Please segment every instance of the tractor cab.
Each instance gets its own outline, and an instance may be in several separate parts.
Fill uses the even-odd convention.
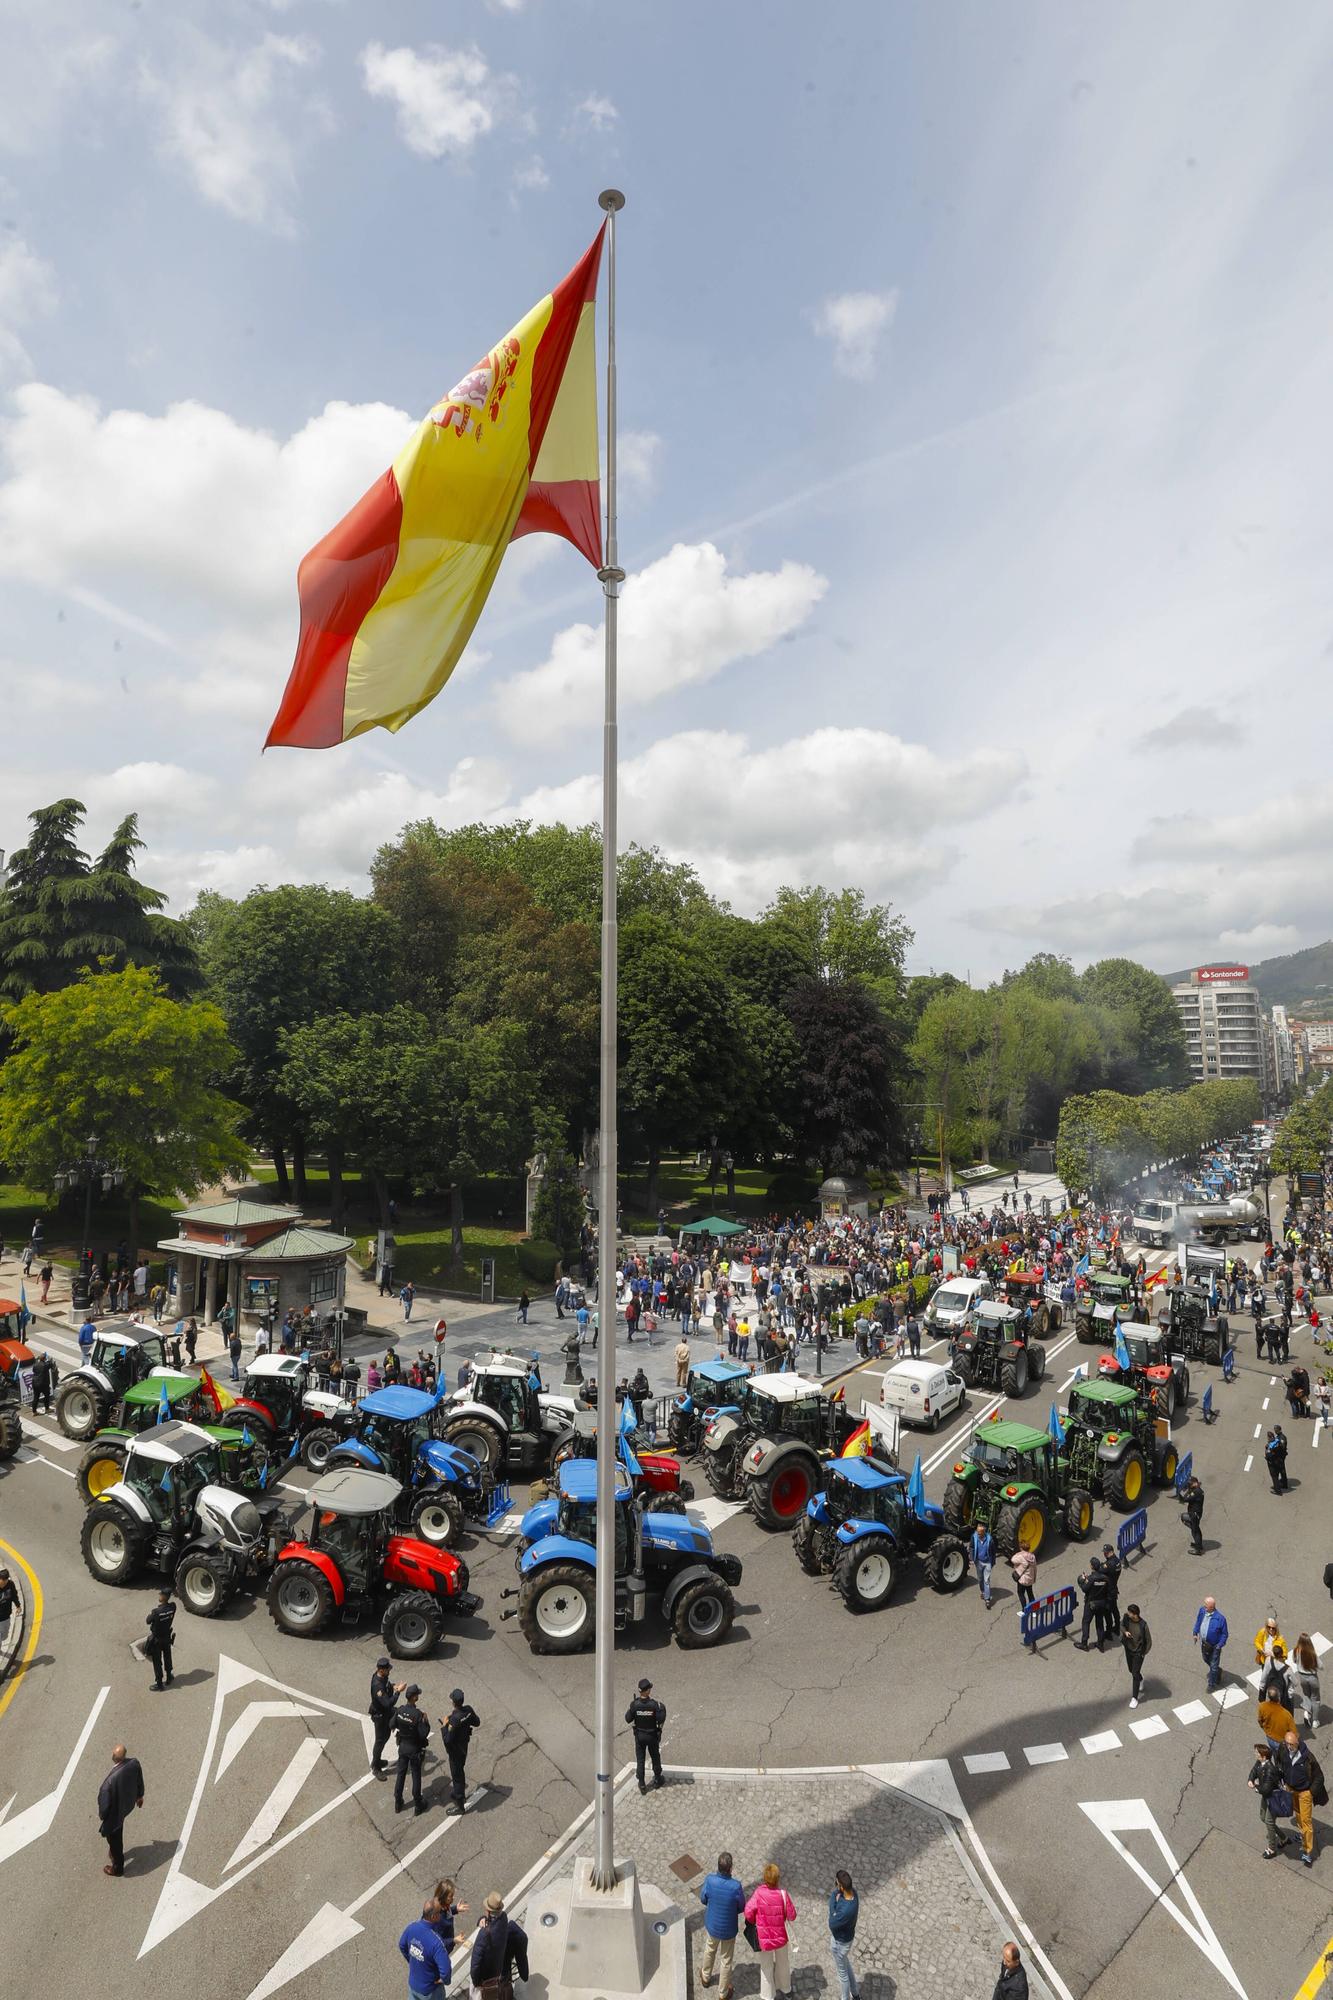
[[[121,1395],[156,1369],[166,1366],[162,1336],[131,1322],[113,1322],[99,1329],[91,1351],[89,1366],[104,1375],[116,1395]]]
[[[1007,1272],[1002,1282],[1001,1295],[1005,1303],[1022,1315],[1025,1333],[1041,1338],[1060,1327],[1062,1308],[1058,1302],[1048,1298],[1045,1279],[1038,1271],[1018,1270]]]
[[[501,1417],[510,1433],[537,1429],[541,1426],[537,1391],[526,1375],[493,1369],[473,1380],[472,1388],[475,1400],[483,1403]]]
[[[349,1595],[364,1599],[379,1571],[388,1534],[388,1515],[399,1497],[399,1482],[380,1474],[347,1469],[328,1474],[311,1489],[312,1517],[307,1546],[330,1557]]]
[[[476,1358],[468,1381],[449,1397],[440,1414],[444,1440],[458,1446],[496,1474],[503,1468],[528,1476],[543,1469],[576,1424],[580,1407],[571,1396],[543,1390],[536,1360],[509,1353],[494,1353]]]
[[[367,1447],[380,1459],[383,1470],[405,1485],[412,1482],[415,1461],[420,1448],[434,1439],[439,1397],[408,1387],[393,1385],[367,1395],[358,1406],[358,1420],[354,1439],[337,1447],[344,1458],[358,1446]]]
[[[1045,1374],[1046,1348],[1032,1336],[1034,1323],[1030,1314],[1002,1300],[984,1300],[976,1302],[955,1342],[955,1367],[966,1387],[997,1387],[1007,1396],[1023,1395],[1030,1381],[1040,1381]]]
[[[1140,1410],[1139,1397],[1129,1385],[1103,1380],[1073,1385],[1069,1398],[1068,1421],[1080,1425],[1102,1436],[1110,1436],[1134,1428],[1134,1421]]]
[[[0,1297],[0,1361],[4,1349],[12,1345],[21,1344],[21,1332],[25,1318],[20,1301]]]
[[[563,1462],[557,1476],[558,1509],[554,1526],[557,1535],[596,1547],[597,1468],[594,1460],[574,1459]],[[619,1578],[640,1567],[641,1542],[637,1509],[632,1507],[633,1485],[625,1468],[618,1464],[615,1469],[615,1573]]]
[[[819,1451],[829,1448],[831,1403],[827,1392],[819,1385],[794,1374],[780,1372],[771,1375],[751,1377],[746,1384],[741,1403],[742,1421],[755,1433],[797,1438]]]
[[[123,1465],[120,1482],[138,1497],[155,1523],[185,1525],[192,1518],[197,1498],[207,1486],[221,1483],[220,1453],[216,1442],[201,1430],[179,1421],[162,1424],[133,1442]]]
[[[1086,1289],[1079,1294],[1075,1320],[1077,1336],[1081,1344],[1109,1341],[1113,1336],[1116,1325],[1128,1318],[1132,1303],[1132,1281],[1128,1277],[1104,1271],[1091,1271],[1086,1276]]]
[[[823,1517],[832,1525],[839,1528],[849,1521],[872,1522],[890,1531],[901,1541],[904,1537],[908,1510],[906,1477],[886,1461],[871,1455],[835,1459],[829,1467],[823,1495],[808,1503],[811,1510],[823,1507]]]
[[[691,1368],[688,1373],[684,1393],[675,1397],[675,1407],[687,1412],[692,1408],[704,1411],[720,1407],[738,1407],[750,1374],[747,1365],[726,1360],[712,1359]]]
[[[309,1370],[298,1356],[266,1354],[258,1356],[249,1364],[237,1394],[237,1402],[254,1404],[258,1411],[269,1414],[277,1431],[290,1433],[299,1426],[303,1400],[309,1386]]]

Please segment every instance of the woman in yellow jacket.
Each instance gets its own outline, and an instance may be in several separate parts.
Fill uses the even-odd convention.
[[[1254,1642],[1256,1666],[1265,1667],[1270,1663],[1274,1647],[1280,1646],[1285,1657],[1288,1650],[1275,1617],[1270,1616],[1256,1634]]]

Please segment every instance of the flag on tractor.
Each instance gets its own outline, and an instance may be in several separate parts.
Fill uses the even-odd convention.
[[[1065,1439],[1065,1432],[1060,1417],[1057,1405],[1053,1402],[1050,1408],[1048,1427],[1049,1434],[1058,1447],[1063,1446]]]
[[[160,1384],[159,1407],[155,1421],[159,1424],[171,1420],[171,1405],[167,1382],[164,1378]]]
[[[1118,1368],[1127,1374],[1133,1371],[1133,1359],[1121,1327],[1118,1323],[1115,1328],[1114,1355]]]
[[[301,624],[295,661],[266,745],[319,748],[338,744],[377,726],[396,731],[440,692],[467,645],[510,542],[528,532],[554,533],[570,541],[596,569],[602,563],[594,314],[604,228],[577,265],[427,414],[389,469],[305,558],[297,571]]]
[[[224,1390],[213,1380],[206,1367],[201,1367],[200,1380],[200,1387],[211,1402],[216,1415],[220,1416],[224,1410],[234,1404],[236,1400],[229,1391]]]
[[[926,1501],[921,1453],[917,1452],[912,1473],[910,1477],[906,1496],[908,1505],[912,1512],[919,1517],[923,1517]]]

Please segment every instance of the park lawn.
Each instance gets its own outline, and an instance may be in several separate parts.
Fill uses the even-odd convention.
[[[733,1174],[734,1200],[727,1195],[725,1174],[720,1174],[715,1189],[706,1168],[697,1168],[692,1158],[663,1161],[658,1178],[659,1201],[672,1228],[704,1214],[715,1213],[727,1219],[741,1220],[764,1216],[776,1208],[786,1213],[799,1206],[813,1211],[819,1180],[817,1172],[807,1175],[808,1200],[796,1204],[788,1197],[771,1200],[767,1188],[780,1176],[790,1183],[797,1171],[789,1161],[736,1167]],[[646,1190],[643,1179],[621,1174],[621,1192],[625,1232],[637,1234],[657,1232],[657,1214],[649,1215],[643,1204]],[[903,1191],[895,1175],[873,1170],[867,1177],[874,1192],[893,1200]]]
[[[8,1247],[19,1250],[29,1239],[34,1218],[40,1214],[44,1224],[43,1250],[57,1263],[72,1264],[77,1260],[83,1225],[83,1193],[68,1198],[63,1206],[53,1197],[15,1182],[0,1182],[0,1236]],[[123,1196],[93,1202],[90,1241],[95,1252],[128,1240],[129,1212]],[[142,1196],[139,1203],[139,1244],[130,1248],[149,1248],[177,1233],[171,1212],[177,1204],[167,1204]],[[160,1260],[150,1256],[150,1265]]]
[[[523,1240],[521,1208],[517,1213],[517,1183],[513,1175],[464,1185],[463,1261],[458,1265],[451,1263],[451,1233],[447,1202],[397,1200],[395,1279],[480,1294],[482,1257],[495,1258],[497,1293],[516,1298],[526,1282],[518,1266],[516,1245]],[[354,1261],[363,1266],[368,1242],[379,1228],[372,1192],[363,1191],[359,1175],[343,1172],[347,1233],[355,1239]],[[307,1168],[304,1213],[312,1223],[327,1224],[329,1213],[329,1183],[325,1170]],[[256,1186],[264,1194],[277,1198],[276,1180],[270,1172],[260,1174]]]

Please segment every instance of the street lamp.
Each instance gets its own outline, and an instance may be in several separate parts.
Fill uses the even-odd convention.
[[[62,1170],[53,1177],[57,1193],[82,1184],[86,1188],[79,1267],[79,1278],[85,1279],[89,1255],[92,1203],[95,1183],[100,1179],[103,1193],[108,1194],[124,1185],[125,1175],[123,1170],[99,1158],[97,1137],[89,1134],[84,1143],[84,1157],[76,1166]]]

